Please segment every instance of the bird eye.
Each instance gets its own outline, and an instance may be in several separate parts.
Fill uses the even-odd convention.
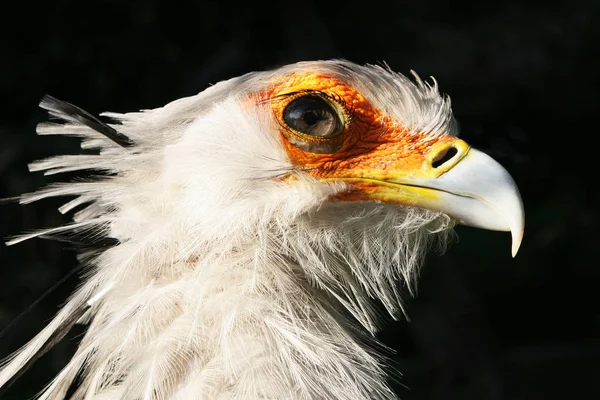
[[[286,107],[283,112],[283,120],[289,127],[298,132],[319,138],[331,138],[341,133],[343,126],[338,114],[327,100],[317,96],[304,96],[291,101]]]

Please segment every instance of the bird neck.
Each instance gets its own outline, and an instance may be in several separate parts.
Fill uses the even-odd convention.
[[[355,320],[342,312],[341,297],[336,292],[317,288],[319,282],[310,282],[303,264],[286,252],[273,251],[282,248],[276,237],[254,239],[229,250],[190,257],[175,263],[166,263],[159,251],[155,256],[163,258],[160,269],[147,251],[144,257],[150,263],[135,270],[155,271],[150,275],[131,275],[111,291],[96,314],[84,342],[96,350],[90,357],[88,370],[97,372],[86,381],[96,385],[95,391],[112,386],[119,387],[119,395],[129,399],[139,385],[169,398],[186,399],[197,393],[205,394],[204,398],[214,398],[228,394],[232,398],[317,398],[340,399],[395,398],[385,383],[385,377],[377,355],[359,343],[358,336],[365,337]],[[125,244],[114,250],[131,255]]]
[[[394,399],[394,395],[387,385],[380,357],[367,345],[376,329],[376,314],[370,299],[378,298],[390,313],[396,313],[402,305],[397,281],[411,282],[420,256],[435,232],[447,227],[447,220],[437,215],[414,211],[398,212],[396,207],[331,204],[314,213],[290,218],[262,219],[263,224],[247,224],[244,229],[207,225],[198,230],[177,234],[181,224],[152,225],[157,233],[142,240],[134,236],[100,255],[87,286],[111,289],[91,311],[92,320],[78,354],[69,366],[75,375],[85,362],[87,374],[82,390],[86,393],[106,393],[109,398],[195,398],[199,392],[206,398],[257,398]],[[201,237],[208,232],[229,232],[227,237]],[[227,221],[250,221],[242,215]]]

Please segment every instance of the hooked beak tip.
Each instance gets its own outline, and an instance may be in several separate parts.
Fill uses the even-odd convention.
[[[514,231],[511,233],[512,237],[512,246],[511,253],[513,258],[515,258],[520,247],[522,241],[523,235],[523,231],[517,232],[519,231]]]

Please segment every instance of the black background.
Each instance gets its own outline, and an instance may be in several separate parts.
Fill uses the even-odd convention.
[[[394,359],[405,378],[394,386],[402,399],[600,399],[600,297],[598,179],[598,98],[600,62],[600,1],[527,2],[439,1],[359,2],[349,1],[336,5],[297,1],[266,5],[247,2],[63,1],[5,3],[0,20],[0,198],[31,191],[52,180],[26,171],[26,163],[49,155],[78,152],[77,140],[35,136],[35,125],[46,117],[36,104],[46,92],[96,113],[107,110],[123,112],[158,107],[174,99],[197,93],[212,83],[253,70],[272,68],[297,60],[345,58],[358,63],[386,62],[395,70],[406,74],[413,68],[423,77],[435,76],[442,91],[451,96],[463,139],[497,159],[511,172],[522,192],[526,210],[526,234],[518,257],[510,259],[510,235],[458,227],[459,239],[444,256],[432,255],[423,271],[417,299],[408,303],[410,321],[390,322],[380,339],[396,350]],[[74,253],[58,243],[35,240],[12,247],[0,246],[0,328],[7,326],[30,304],[76,265]],[[0,337],[0,356],[6,356],[41,329],[78,282],[72,277]],[[67,220],[56,211],[58,200],[25,206],[9,205],[0,206],[0,236],[4,238],[39,227],[54,226]],[[79,329],[57,346],[3,396],[8,399],[25,399],[35,394],[65,364],[83,331]]]

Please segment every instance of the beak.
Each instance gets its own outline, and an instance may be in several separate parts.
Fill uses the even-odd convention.
[[[501,231],[510,231],[512,236],[512,257],[516,255],[522,241],[524,230],[524,209],[520,194],[515,182],[507,171],[497,162],[485,153],[471,148],[460,161],[444,174],[434,179],[413,180],[411,184],[425,188],[438,189],[439,200],[432,199],[431,208],[444,212],[456,219],[460,224],[485,229]]]
[[[464,225],[491,230],[510,231],[512,235],[512,257],[516,255],[522,240],[524,229],[524,210],[520,194],[514,181],[508,172],[497,162],[486,154],[465,145],[458,155],[441,167],[443,171],[440,175],[400,176],[391,173],[384,179],[352,178],[344,180],[356,186],[362,198],[409,205],[444,212]]]

